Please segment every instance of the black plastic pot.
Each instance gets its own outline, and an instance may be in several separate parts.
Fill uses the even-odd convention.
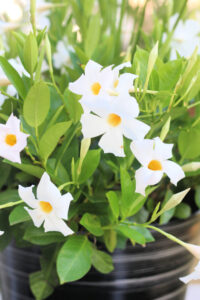
[[[118,250],[113,255],[115,270],[111,273],[107,275],[103,275],[92,269],[82,280],[75,282],[66,284],[57,288],[54,293],[48,300],[59,300],[68,299],[79,300],[80,298],[88,300],[184,300],[186,288],[178,278],[189,273],[194,262],[193,258],[185,249],[161,236],[159,233],[153,233],[157,241],[149,244],[144,248],[137,246],[135,247],[128,245],[125,250]],[[28,274],[39,269],[39,256],[37,248],[29,249],[17,249],[14,245],[10,245],[0,256],[0,268],[1,284],[3,300],[30,300],[34,299],[29,289],[28,278]],[[171,233],[178,237],[184,241],[192,243],[198,243],[200,235],[200,214],[198,213],[186,221],[173,223],[163,227],[166,231]]]

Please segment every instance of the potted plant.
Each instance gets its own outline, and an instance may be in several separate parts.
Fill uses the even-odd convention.
[[[7,99],[2,107],[0,131],[1,143],[0,154],[5,164],[21,171],[14,181],[19,184],[14,196],[10,192],[10,184],[4,185],[8,189],[0,194],[0,213],[1,247],[10,244],[1,255],[1,279],[3,299],[60,299],[64,297],[95,299],[132,299],[184,299],[185,285],[180,281],[187,282],[193,277],[198,279],[199,265],[191,276],[186,277],[193,263],[192,255],[200,260],[200,250],[198,236],[200,226],[198,188],[186,175],[198,176],[199,164],[199,145],[195,142],[198,137],[199,58],[197,48],[192,49],[191,55],[187,58],[178,55],[176,59],[170,60],[170,43],[172,36],[170,31],[164,39],[162,33],[157,34],[159,15],[152,35],[155,41],[152,46],[147,34],[141,32],[146,5],[139,10],[141,15],[127,51],[120,57],[123,15],[135,13],[127,9],[125,0],[120,4],[99,2],[97,15],[92,14],[93,1],[46,5],[45,9],[55,8],[50,14],[51,25],[49,37],[47,31],[38,29],[36,19],[37,11],[36,1],[30,1],[32,31],[27,34],[14,32],[21,71],[8,58],[7,54],[0,57],[0,65],[6,78],[1,82],[1,92]],[[64,31],[54,20],[65,19],[67,36],[60,41],[52,39],[55,34]],[[176,30],[187,3],[183,1],[176,19],[172,32]],[[108,24],[106,6],[111,4],[114,19]],[[116,29],[115,15],[120,8],[120,20]],[[66,18],[65,13],[70,6],[73,12]],[[196,188],[196,205],[191,198]],[[13,94],[6,88],[7,84],[15,89]],[[138,46],[145,41],[147,45],[144,49]],[[112,28],[114,36],[109,35],[108,28]],[[42,68],[44,59],[49,68]],[[78,22],[72,29],[71,20]],[[71,47],[65,48],[66,43],[71,43]],[[197,109],[194,116],[191,107]],[[14,104],[9,112],[10,102]],[[30,288],[27,282],[30,274]],[[70,61],[71,65],[63,68]]]

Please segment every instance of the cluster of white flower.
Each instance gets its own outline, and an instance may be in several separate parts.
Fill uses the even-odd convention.
[[[98,145],[103,149],[105,153],[112,153],[117,156],[125,157],[124,149],[123,136],[131,140],[131,149],[136,158],[143,165],[140,169],[136,171],[136,192],[145,195],[145,188],[149,185],[155,185],[160,181],[164,173],[168,175],[172,183],[176,185],[178,181],[184,178],[184,173],[181,167],[177,164],[169,160],[172,156],[172,144],[165,144],[158,137],[152,140],[144,139],[146,135],[150,130],[150,126],[136,119],[139,114],[139,106],[135,98],[130,95],[129,91],[133,86],[133,81],[137,76],[130,73],[125,73],[120,75],[119,71],[125,67],[130,67],[131,63],[126,63],[114,68],[111,66],[104,68],[95,62],[90,60],[85,67],[85,73],[76,81],[69,85],[69,89],[73,92],[82,96],[80,102],[84,110],[84,113],[81,118],[82,127],[82,131],[84,138],[93,138],[102,135]]]

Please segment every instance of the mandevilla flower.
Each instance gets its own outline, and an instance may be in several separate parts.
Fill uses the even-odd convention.
[[[177,164],[172,161],[167,160],[172,157],[172,152],[173,144],[164,144],[158,137],[153,140],[148,139],[141,141],[133,141],[131,144],[131,149],[133,153],[137,159],[143,166],[136,171],[136,192],[141,193],[139,194],[145,195],[145,190],[148,185],[154,185],[158,183],[161,179],[165,172],[175,186],[185,175],[181,167]]]
[[[44,226],[45,232],[52,231],[56,231],[60,232],[65,236],[72,234],[74,233],[67,225],[63,220],[67,220],[70,203],[73,199],[72,194],[68,193],[62,196],[59,190],[51,181],[49,175],[45,172],[42,177],[38,185],[37,190],[37,200],[32,191],[33,186],[24,188],[26,187],[19,186],[18,192],[20,196],[25,203],[33,209],[30,209],[26,207],[25,208],[31,217],[36,227],[40,227],[44,221]]]
[[[0,236],[4,234],[4,231],[0,231]]]
[[[72,52],[74,51],[72,47],[70,46],[66,47],[65,43],[62,41],[57,42],[56,51],[53,55],[53,60],[55,68],[63,70],[63,67],[67,66],[67,65],[70,61],[70,56],[69,52],[71,51]],[[67,44],[67,41],[66,42]]]
[[[0,124],[0,156],[9,160],[13,162],[21,163],[20,154],[21,151],[26,147],[27,143],[27,139],[29,135],[26,134],[20,131],[20,120],[12,114],[11,115],[5,125],[4,124]]]
[[[115,100],[116,96],[123,96],[123,102],[127,101],[131,99],[132,102],[135,98],[131,97],[129,93],[129,89],[133,86],[133,81],[137,76],[133,74],[126,73],[119,76],[119,71],[125,67],[130,67],[130,63],[125,63],[118,66],[112,69],[113,66],[111,66],[104,68],[99,64],[91,60],[87,64],[85,68],[85,74],[81,75],[79,79],[69,85],[69,89],[73,92],[77,94],[82,95],[80,102],[83,107],[85,112],[90,112],[96,104],[102,100]]]
[[[123,136],[133,140],[140,140],[144,138],[147,133],[150,129],[148,125],[136,119],[139,113],[137,102],[133,101],[130,103],[123,102],[123,98],[117,97],[116,101],[109,102],[101,100],[102,101],[93,108],[93,112],[95,115],[91,113],[86,113],[82,115],[81,119],[82,127],[82,131],[84,138],[91,138],[103,135],[99,142],[99,146],[103,149],[105,153],[112,153],[117,156],[125,157],[123,146]]]
[[[199,261],[193,272],[190,274],[184,277],[179,278],[180,280],[186,284],[190,282],[192,280],[199,280],[200,278],[200,263]]]
[[[174,32],[171,43],[171,49],[172,47],[171,55],[171,59],[176,59],[177,55],[176,51],[177,52],[182,56],[186,57],[186,58],[190,57],[195,49],[195,48],[198,44],[199,46],[200,38],[198,35],[200,32],[200,24],[196,21],[191,19],[187,19],[187,20],[183,22],[184,21],[180,20]],[[178,17],[178,14],[176,14],[170,18],[169,31],[171,32],[176,21]],[[166,39],[166,33],[163,38]]]

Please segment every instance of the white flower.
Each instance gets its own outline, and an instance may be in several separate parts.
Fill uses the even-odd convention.
[[[145,195],[145,190],[148,185],[154,185],[158,183],[161,179],[164,173],[169,177],[172,183],[176,185],[178,181],[185,177],[184,173],[181,167],[177,164],[172,161],[168,160],[172,157],[172,152],[173,144],[165,144],[158,137],[153,140],[148,139],[141,141],[136,141],[131,143],[131,149],[133,153],[137,159],[143,166],[136,171],[136,192],[141,193],[139,194]]]
[[[38,185],[37,190],[37,200],[32,191],[33,186],[25,188],[20,185],[18,191],[21,198],[28,206],[33,209],[25,208],[31,217],[36,227],[40,227],[44,221],[44,226],[45,232],[52,231],[56,231],[60,232],[65,236],[72,234],[74,233],[67,225],[63,220],[67,220],[69,207],[71,202],[73,199],[71,194],[69,193],[62,195],[59,190],[51,181],[49,175],[45,172],[42,177]]]
[[[99,142],[99,146],[103,149],[105,153],[112,153],[117,156],[125,156],[123,146],[123,136],[133,140],[140,140],[144,138],[147,133],[150,129],[150,127],[144,123],[136,119],[139,113],[138,106],[136,101],[129,102],[123,101],[124,99],[117,96],[115,101],[110,101],[110,102],[102,100],[94,106],[92,111],[95,115],[91,113],[86,113],[82,115],[81,119],[82,127],[82,131],[84,138],[91,138],[103,135]]]
[[[200,263],[199,261],[193,272],[190,274],[184,277],[179,278],[180,280],[186,284],[190,282],[192,280],[200,280]]]
[[[57,42],[56,51],[53,55],[53,60],[55,68],[59,69],[63,69],[63,67],[70,63],[70,58],[69,51],[73,51],[73,48],[68,46],[69,47],[66,47],[64,42],[62,41]]]
[[[187,19],[187,20],[183,22],[184,21],[180,20],[174,32],[171,42],[171,49],[172,47],[171,55],[171,59],[176,59],[177,57],[176,51],[182,56],[186,57],[187,58],[191,56],[197,45],[199,45],[200,41],[200,37],[198,35],[200,32],[200,24],[196,21],[191,19]],[[176,21],[178,16],[178,14],[176,14],[170,18],[169,31],[171,32]],[[164,41],[166,38],[166,33],[164,36]]]
[[[83,96],[80,101],[83,107],[85,112],[90,112],[93,108],[99,101],[107,99],[108,101],[113,100],[118,96],[123,97],[123,102],[128,101],[134,98],[129,95],[129,90],[133,85],[133,81],[137,76],[133,74],[126,73],[119,76],[119,71],[126,66],[130,66],[130,63],[126,63],[116,67],[117,68],[112,69],[113,66],[110,66],[103,69],[101,65],[91,60],[87,64],[85,68],[85,74],[82,74],[80,78],[74,82],[69,84],[69,88],[72,92]]]
[[[0,236],[4,234],[4,231],[0,231]]]
[[[27,139],[29,135],[26,134],[20,131],[20,120],[12,114],[11,115],[5,125],[1,124],[0,125],[0,156],[9,160],[13,162],[21,163],[20,154],[21,151],[26,147],[27,143]]]
[[[200,246],[188,243],[184,243],[184,241],[182,245],[184,247],[193,255],[199,260],[200,260]]]

